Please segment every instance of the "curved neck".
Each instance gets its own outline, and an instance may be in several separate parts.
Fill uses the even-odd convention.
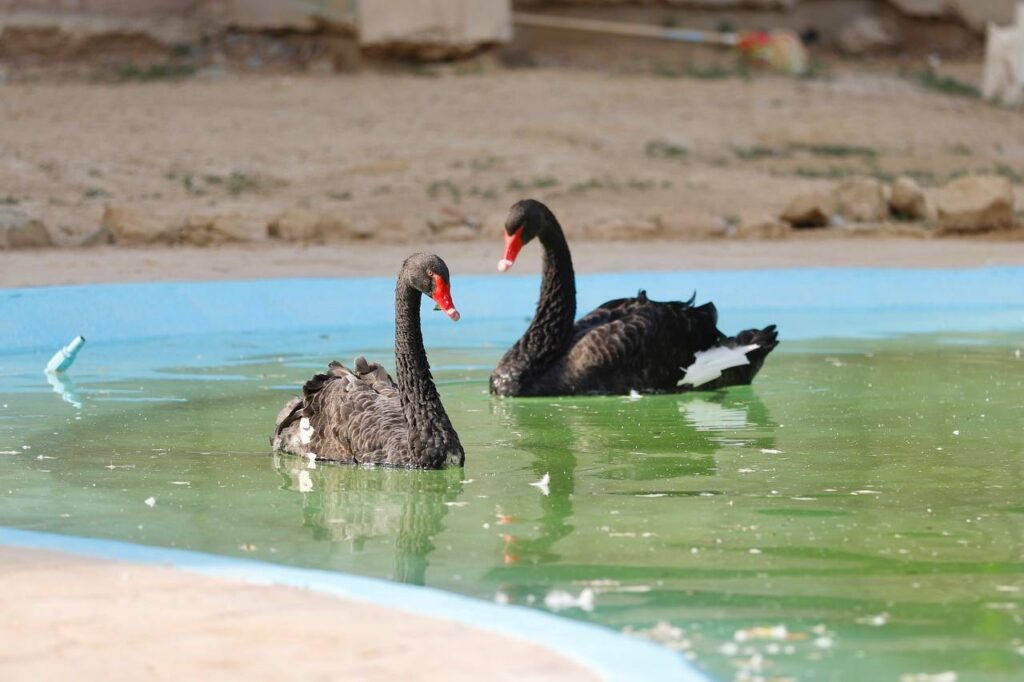
[[[543,272],[540,299],[534,318],[517,345],[526,354],[534,368],[546,368],[562,355],[572,336],[576,311],[576,296],[574,271],[570,252],[562,229],[553,215],[549,215],[549,222],[538,238],[544,248]]]
[[[402,408],[408,428],[410,451],[421,467],[436,468],[449,464],[461,464],[447,459],[461,455],[461,446],[444,409],[433,381],[423,342],[420,324],[421,293],[400,281],[396,289],[395,331],[396,378]]]

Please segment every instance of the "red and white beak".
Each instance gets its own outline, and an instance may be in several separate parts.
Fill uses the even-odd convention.
[[[451,320],[456,321],[460,320],[460,314],[454,306],[451,296],[449,284],[438,274],[434,274],[434,291],[432,297],[440,309],[448,315]]]
[[[501,272],[505,272],[513,265],[523,245],[522,240],[522,234],[524,227],[522,225],[510,236],[506,231],[505,236],[505,251],[504,256],[498,263],[497,269]]]

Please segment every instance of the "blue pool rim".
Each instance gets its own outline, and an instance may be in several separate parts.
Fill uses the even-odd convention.
[[[479,629],[513,637],[544,647],[586,668],[608,682],[639,682],[673,680],[681,682],[708,682],[708,678],[691,666],[678,654],[650,642],[622,635],[609,629],[547,614],[542,611],[514,605],[499,605],[427,587],[415,586],[336,572],[301,568],[182,550],[0,527],[0,544],[28,549],[56,551],[92,558],[176,569],[199,575],[267,586],[283,586],[308,590],[409,613],[452,621]]]
[[[620,273],[582,276],[577,279],[580,312],[644,287],[654,300],[688,299],[695,289],[698,302],[714,300],[720,311],[720,327],[725,331],[778,322],[782,341],[827,337],[874,337],[894,334],[1024,330],[1024,266],[960,269],[813,268],[780,270]],[[392,324],[394,278],[294,279],[208,282],[172,282],[0,289],[0,355],[28,354],[40,360],[40,371],[51,354],[78,334],[86,336],[91,344],[128,343],[148,339],[194,335],[310,330],[344,326],[352,344],[376,338]],[[578,662],[608,680],[709,680],[677,654],[654,644],[622,635],[612,630],[516,606],[502,606],[442,591],[344,574],[120,542],[0,528],[0,544],[68,552],[92,557],[171,567],[210,576],[309,589],[508,634],[551,649]],[[459,276],[453,273],[453,295],[465,321],[531,316],[537,299],[537,276]],[[424,316],[424,325],[441,345],[458,343],[457,328],[440,315]]]

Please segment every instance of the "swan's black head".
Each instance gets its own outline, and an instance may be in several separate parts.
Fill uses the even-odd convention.
[[[450,277],[448,268],[444,261],[436,255],[427,253],[416,253],[406,259],[399,275],[399,281],[411,287],[432,298],[437,304],[437,309],[442,310],[454,321],[459,321],[460,315],[453,303],[450,290]]]
[[[541,202],[531,199],[526,199],[517,202],[511,207],[505,224],[505,254],[498,264],[498,269],[503,272],[512,266],[522,246],[539,236],[549,224],[553,217],[550,210]]]

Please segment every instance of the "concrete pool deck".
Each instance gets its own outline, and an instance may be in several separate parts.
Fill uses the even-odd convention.
[[[601,678],[584,666],[540,645],[470,626],[291,587],[256,585],[233,580],[199,576],[175,569],[104,560],[59,552],[0,546],[0,620],[7,625],[0,640],[0,678],[8,681],[73,679],[134,680],[298,679],[321,680],[532,680],[593,681]]]
[[[607,629],[518,606],[503,606],[430,588],[345,574],[130,543],[0,527],[0,679],[12,682],[43,679],[181,679],[452,680],[574,680],[707,682],[707,678],[669,649]]]
[[[303,246],[288,244],[225,245],[217,248],[117,247],[71,250],[56,249],[3,252],[0,287],[24,287],[100,283],[310,277],[394,276],[406,255],[427,249],[443,257],[455,277],[470,274],[493,274],[503,247],[500,233],[493,240],[391,244],[357,242],[325,246]],[[959,268],[990,266],[1024,265],[1024,240],[1014,241],[943,239],[896,239],[830,238],[799,238],[777,241],[721,241],[700,242],[643,240],[604,242],[577,240],[571,244],[577,274],[601,272],[687,270],[733,270],[812,267]],[[540,271],[541,248],[527,247],[511,273],[528,274]]]

